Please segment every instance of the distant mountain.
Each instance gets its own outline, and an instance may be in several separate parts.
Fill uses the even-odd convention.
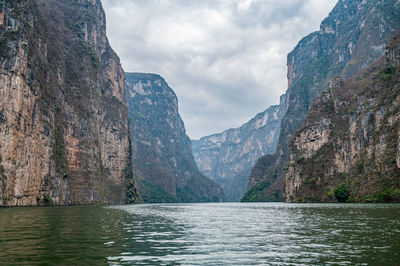
[[[305,124],[297,131],[291,143],[289,151],[289,166],[286,176],[285,199],[289,202],[328,202],[337,201],[364,202],[383,202],[400,201],[400,34],[389,45],[385,56],[357,75],[345,81],[338,78],[332,81],[329,89],[316,98],[307,116]]]
[[[105,16],[100,0],[34,0],[24,1],[6,0],[0,2],[0,199],[0,206],[10,206],[56,204],[58,205],[112,203],[117,204],[136,201],[137,196],[130,169],[128,113],[124,93],[124,74],[117,56],[109,45],[106,35]]]
[[[200,171],[217,182],[222,188],[228,201],[239,201],[246,191],[251,168],[257,159],[264,154],[271,154],[275,152],[276,147],[278,140],[281,120],[285,111],[285,102],[286,100],[285,95],[281,97],[280,105],[272,106],[263,112],[259,113],[252,119],[240,127],[227,130],[221,133],[203,137],[199,140],[192,140],[193,155]]]
[[[249,182],[249,189],[242,201],[282,201],[285,182],[285,172],[289,163],[288,151],[289,143],[298,128],[302,126],[313,99],[328,87],[328,82],[336,76],[340,76],[345,79],[353,75],[360,70],[383,55],[385,45],[396,33],[400,25],[400,2],[396,0],[340,0],[325,20],[321,23],[320,30],[303,38],[288,56],[288,73],[287,110],[282,120],[279,140],[275,154],[261,157],[253,168]]]
[[[186,134],[183,122],[178,112],[178,101],[176,95],[161,76],[155,74],[133,73],[125,73],[125,80],[126,100],[128,104],[132,145],[132,159],[133,171],[136,177],[138,189],[144,202],[191,202],[220,201],[224,200],[223,192],[216,183],[200,173],[193,158],[190,140]]]

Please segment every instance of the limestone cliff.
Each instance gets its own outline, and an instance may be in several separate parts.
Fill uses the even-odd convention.
[[[251,168],[257,159],[261,156],[267,154],[271,154],[275,152],[280,130],[280,123],[285,111],[285,94],[281,98],[280,105],[272,106],[263,112],[259,113],[252,119],[240,127],[227,130],[221,133],[203,137],[199,140],[192,140],[193,154],[200,171],[214,180],[221,186],[228,201],[239,201],[246,191]]]
[[[293,202],[328,201],[375,202],[400,201],[400,67],[400,36],[391,42],[386,53],[386,60],[382,59],[357,75],[343,82],[339,77],[333,80],[329,89],[316,98],[307,116],[305,125],[297,131],[291,143],[288,170],[286,174],[286,187],[285,191],[286,201]]]
[[[285,173],[288,162],[288,147],[290,139],[299,127],[304,123],[306,114],[310,108],[312,100],[323,90],[327,88],[330,80],[339,74],[344,80],[380,57],[384,52],[385,45],[395,34],[400,25],[400,2],[396,0],[383,1],[379,0],[340,0],[326,19],[322,21],[319,31],[313,33],[302,39],[288,56],[288,71],[287,110],[282,120],[279,140],[275,154],[261,157],[249,179],[249,190],[243,199],[245,201],[282,200],[283,191],[285,180]]]
[[[224,197],[221,189],[217,184],[200,173],[193,159],[190,140],[186,134],[183,122],[178,111],[178,101],[175,94],[162,77],[154,74],[132,73],[125,73],[126,85],[126,99],[128,103],[133,154],[132,158],[133,168],[138,181],[138,187],[144,202],[182,202],[205,201],[222,201]]]
[[[109,45],[106,35],[105,17],[100,0],[8,0],[0,2],[0,182],[0,205],[12,206],[17,205],[119,203],[134,201],[136,196],[134,186],[130,186],[129,199],[126,199],[126,184],[130,171],[128,115],[124,95],[124,74],[118,58]]]

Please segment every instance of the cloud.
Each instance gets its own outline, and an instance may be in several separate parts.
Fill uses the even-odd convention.
[[[111,45],[120,57],[124,70],[132,72],[150,72],[162,75],[178,96],[180,113],[184,121],[188,135],[192,138],[198,138],[234,127],[238,127],[271,105],[278,104],[280,95],[287,89],[286,66],[286,56],[291,51],[301,38],[319,29],[319,24],[328,14],[337,0],[236,0],[107,0],[101,0],[107,16],[107,32]]]

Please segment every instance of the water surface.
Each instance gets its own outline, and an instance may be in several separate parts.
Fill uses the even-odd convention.
[[[211,203],[209,204],[153,204],[114,206],[87,206],[65,207],[23,208],[10,208],[0,209],[0,264],[34,264],[125,265],[180,265],[257,265],[261,264],[294,265],[324,264],[345,265],[362,264],[400,265],[400,204],[295,204],[273,203]]]

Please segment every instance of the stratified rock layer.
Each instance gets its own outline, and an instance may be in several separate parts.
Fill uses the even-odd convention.
[[[15,206],[15,205],[121,203],[134,200],[135,195],[131,193],[131,199],[126,199],[126,180],[130,163],[129,156],[129,138],[128,117],[124,94],[124,74],[118,58],[109,45],[106,37],[105,16],[99,0],[45,0],[21,1],[7,0],[1,4],[0,23],[0,179],[0,205]]]
[[[222,201],[224,197],[221,189],[217,184],[200,173],[193,159],[190,140],[186,134],[183,122],[178,111],[178,101],[175,94],[162,77],[155,74],[125,73],[126,85],[126,99],[128,104],[132,138],[132,155],[133,170],[138,181],[138,187],[144,202],[178,202],[211,201]]]

